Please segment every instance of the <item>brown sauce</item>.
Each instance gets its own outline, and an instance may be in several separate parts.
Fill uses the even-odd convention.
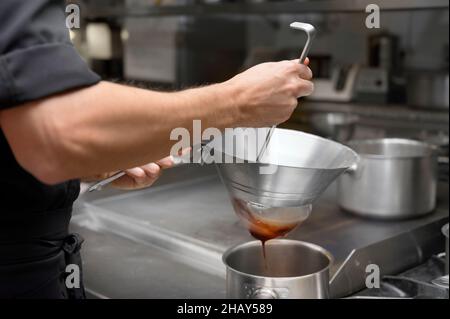
[[[238,199],[233,199],[233,205],[235,210],[237,214],[241,219],[245,221],[246,226],[252,236],[256,239],[261,241],[262,245],[262,252],[265,264],[265,268],[267,269],[266,247],[266,242],[272,239],[278,238],[284,236],[297,227],[301,222],[301,221],[296,222],[284,223],[263,218],[249,209],[246,202]]]

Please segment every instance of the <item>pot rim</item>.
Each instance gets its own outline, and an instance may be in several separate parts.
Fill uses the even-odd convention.
[[[415,140],[410,139],[396,138],[379,138],[381,139],[352,140],[346,144],[351,148],[358,154],[361,159],[366,159],[389,160],[402,160],[417,159],[433,157],[437,157],[437,148],[433,145],[423,142]],[[387,155],[371,154],[360,152],[354,149],[354,147],[364,145],[368,145],[371,144],[398,144],[420,146],[429,150],[429,154],[411,155]]]
[[[310,278],[316,276],[316,275],[325,271],[329,271],[335,260],[333,256],[329,251],[318,245],[307,242],[295,240],[287,239],[272,239],[267,242],[279,242],[283,243],[300,244],[307,247],[318,251],[328,258],[329,262],[327,266],[313,273],[301,276],[287,276],[283,277],[263,276],[255,275],[240,271],[230,266],[226,261],[226,260],[232,253],[241,248],[247,247],[249,246],[260,245],[261,241],[257,240],[241,243],[230,248],[224,253],[222,257],[222,261],[227,269],[231,270],[236,273],[241,275],[253,278],[262,279],[285,280],[293,280],[297,279]]]

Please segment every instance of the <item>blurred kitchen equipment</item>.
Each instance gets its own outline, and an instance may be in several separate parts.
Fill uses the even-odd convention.
[[[268,129],[234,129],[234,139],[229,138],[215,139],[204,148],[214,151],[214,156],[220,176],[228,191],[233,202],[236,212],[247,224],[253,222],[283,227],[294,226],[305,220],[309,215],[313,201],[341,174],[350,167],[355,164],[358,158],[357,154],[347,147],[332,141],[312,135],[297,131],[281,129],[275,129],[272,140],[260,163],[256,161],[257,153],[257,147],[247,140],[250,133],[264,137]]]
[[[435,256],[444,249],[440,231],[444,222],[444,215],[442,219],[420,227],[410,227],[407,232],[387,237],[383,240],[353,249],[344,261],[340,263],[330,282],[330,292],[332,298],[340,298],[348,296],[365,289],[369,296],[386,296],[387,291],[377,293],[375,288],[367,289],[366,279],[367,275],[367,266],[372,265],[378,265],[380,269],[381,285],[382,291],[386,275],[398,275],[397,280],[412,279],[417,282],[421,282],[439,295],[443,292],[430,287],[430,281],[438,274],[442,274],[439,259]],[[404,298],[421,292],[409,285],[404,286],[400,284],[387,285],[388,291],[391,290],[393,296]],[[419,265],[427,270],[424,272],[417,272],[410,269]],[[381,226],[377,224],[376,228],[383,227],[383,232],[386,227],[393,226],[384,222]],[[403,273],[407,268],[414,273],[409,274]],[[361,235],[367,237],[367,233],[362,230]]]
[[[449,74],[447,69],[446,71],[438,70],[434,71],[428,70],[418,70],[409,72],[407,78],[407,99],[408,105],[422,108],[439,109],[449,109]]]
[[[443,235],[445,236],[446,242],[446,269],[445,271],[448,276],[449,272],[449,224],[446,224],[442,229]]]
[[[386,32],[382,32],[374,35],[371,35],[368,40],[369,52],[369,59],[368,63],[369,67],[374,68],[378,68],[386,70],[390,72],[399,67],[399,42],[398,37],[390,33]]]
[[[342,142],[346,142],[352,139],[354,133],[355,127],[359,120],[359,116],[355,115],[343,113],[319,113],[312,115],[310,119],[313,130],[323,137],[330,138],[336,141]]]
[[[446,243],[445,248],[446,246],[445,257],[445,276],[442,276],[433,280],[432,283],[440,287],[444,288],[448,290],[449,288],[449,224],[445,224],[442,229],[442,233],[445,237]]]
[[[229,249],[223,256],[223,261],[227,268],[227,297],[234,299],[322,299],[329,298],[329,270],[333,262],[333,257],[328,251],[316,245],[304,242],[289,240],[272,240],[267,245],[267,253],[265,262],[261,250],[261,245],[259,241],[248,242]]]
[[[315,90],[308,98],[308,100],[328,101],[339,102],[349,102],[353,100],[357,76],[359,75],[360,66],[356,64],[346,67],[335,67],[331,72],[331,78],[319,78],[314,80]]]
[[[238,73],[245,60],[248,42],[247,31],[248,22],[245,16],[235,15],[188,15],[162,16],[155,19],[132,15],[124,18],[124,34],[126,34],[124,62],[125,80],[141,80],[164,87],[181,89],[211,83],[217,83],[225,81]],[[142,4],[144,11],[148,9],[149,1],[144,0]]]
[[[402,219],[422,216],[433,211],[436,205],[437,180],[438,164],[437,155],[434,148],[427,144],[415,141],[402,139],[381,139],[377,140],[353,141],[348,144],[361,158],[360,162],[340,178],[338,190],[339,203],[342,208],[361,216],[383,219]]]
[[[389,90],[389,73],[387,69],[383,68],[361,68],[358,74],[355,87],[355,101],[363,103],[373,103],[384,104],[388,102]]]
[[[294,22],[289,26],[293,29],[300,30],[305,32],[307,36],[307,41],[299,59],[299,63],[302,64],[304,63],[309,53],[312,43],[312,42],[315,37],[316,33],[316,29],[310,24],[298,22]],[[272,136],[277,126],[273,126],[269,131],[267,135],[266,139],[261,149],[257,158],[258,163],[263,156],[270,142]]]
[[[417,137],[417,139],[423,142],[427,143],[436,147],[438,151],[439,156],[444,156],[448,157],[449,155],[449,142],[450,140],[448,134],[445,132],[440,131],[436,133],[431,133],[427,131],[422,131]]]
[[[388,32],[383,32],[368,36],[368,61],[367,66],[361,69],[358,75],[355,91],[355,99],[357,102],[366,103],[385,104],[389,102],[403,102],[404,96],[404,80],[399,76],[402,72],[402,64],[400,58],[399,41],[397,36]]]

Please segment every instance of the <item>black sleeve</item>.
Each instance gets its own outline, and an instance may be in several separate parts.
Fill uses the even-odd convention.
[[[76,88],[92,85],[100,81],[100,77],[91,71],[70,42],[69,33],[65,23],[65,0],[0,0],[0,110],[57,93]]]

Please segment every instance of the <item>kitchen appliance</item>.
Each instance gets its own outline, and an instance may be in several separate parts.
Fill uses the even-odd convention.
[[[360,162],[349,170],[339,179],[338,192],[339,205],[344,209],[361,216],[383,219],[402,219],[422,216],[432,212],[436,205],[436,195],[438,176],[438,162],[435,149],[424,143],[402,139],[381,139],[377,140],[354,141],[347,144],[360,155]]]
[[[321,101],[344,102],[349,102],[353,100],[355,91],[356,81],[360,70],[360,66],[356,64],[346,67],[336,67],[330,72],[331,74],[330,78],[317,78],[314,80],[315,90],[307,99],[313,101]]]
[[[223,261],[227,268],[227,297],[234,299],[320,299],[329,298],[329,270],[333,262],[333,257],[328,251],[316,245],[304,242],[284,239],[282,240],[272,240],[266,244],[266,256],[264,260],[261,250],[261,243],[257,241],[250,242],[233,247],[223,255]]]
[[[422,108],[439,109],[449,109],[449,74],[447,69],[446,71],[438,70],[422,70],[410,71],[407,76],[407,99],[408,105]]]
[[[369,67],[375,68],[379,68],[384,69],[391,72],[399,68],[400,64],[399,57],[400,57],[399,50],[399,40],[397,36],[393,34],[387,32],[384,32],[372,35],[368,38],[369,53],[369,59],[368,63]]]
[[[358,74],[355,87],[355,101],[363,103],[372,103],[385,104],[388,102],[389,86],[389,73],[387,69],[381,68],[361,68]]]
[[[354,151],[347,147],[333,141],[309,134],[297,131],[284,129],[275,129],[271,142],[260,162],[256,162],[257,152],[250,150],[254,145],[248,141],[250,132],[257,136],[265,136],[267,129],[239,128],[233,130],[233,138],[229,138],[225,135],[221,138],[216,138],[205,147],[213,151],[219,173],[232,198],[244,201],[260,208],[295,207],[301,208],[312,204],[317,197],[340,175],[357,162],[358,156]]]
[[[129,16],[124,19],[124,34],[126,35],[124,43],[124,71],[126,80],[136,80],[149,82],[159,87],[182,89],[188,87],[203,85],[207,83],[219,83],[229,79],[239,72],[246,58],[247,45],[248,41],[247,30],[248,21],[244,17],[237,15],[224,16],[220,15],[211,16],[207,15],[199,15],[195,16],[167,16],[150,19],[145,16]],[[149,6],[148,1],[144,1],[145,9]]]
[[[313,130],[322,136],[341,142],[347,142],[353,137],[355,126],[359,120],[359,116],[345,113],[318,113],[311,116],[311,123]]]

